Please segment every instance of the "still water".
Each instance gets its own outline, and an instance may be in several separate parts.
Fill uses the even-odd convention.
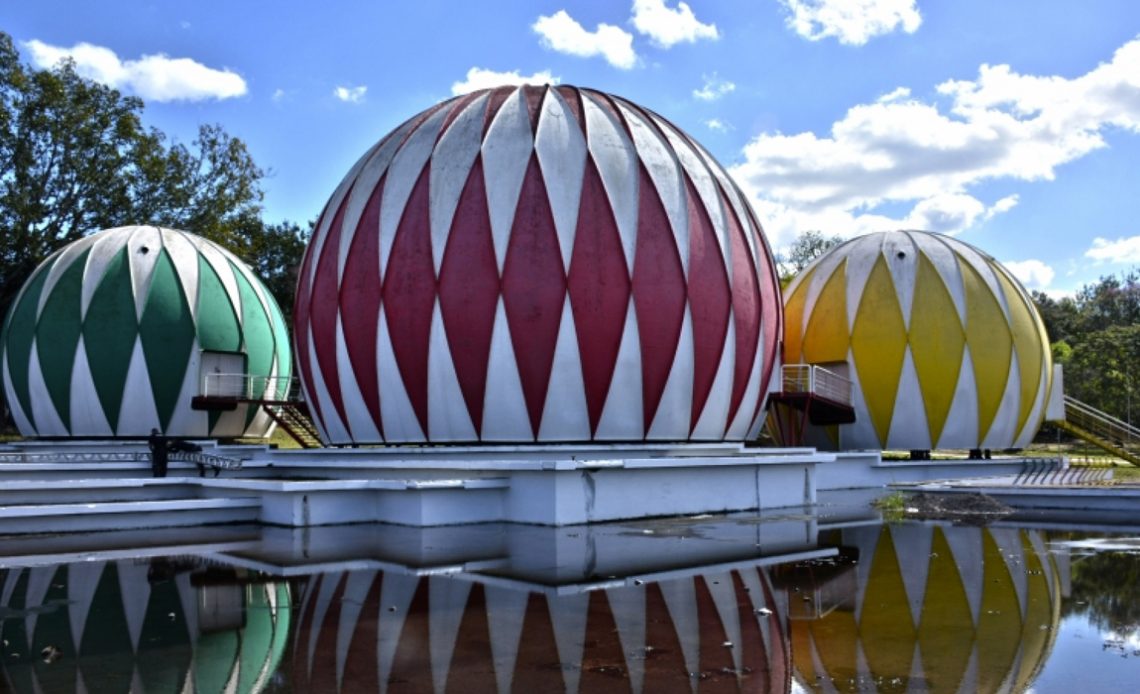
[[[364,526],[299,530],[239,526],[38,538],[5,538],[0,546],[0,631],[3,669],[0,690],[16,692],[699,692],[878,691],[883,692],[1140,691],[1140,528],[1092,528],[1040,518],[975,527],[933,522],[886,525],[865,508],[820,515],[726,516],[559,529],[496,525],[435,529]]]

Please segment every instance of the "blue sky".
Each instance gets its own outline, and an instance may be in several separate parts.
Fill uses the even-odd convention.
[[[808,228],[846,237],[878,229],[921,228],[953,233],[1007,263],[1029,287],[1065,293],[1101,276],[1140,266],[1140,4],[1132,0],[953,0],[690,0],[461,2],[440,0],[380,2],[270,0],[159,2],[37,0],[0,6],[0,28],[12,35],[27,63],[44,66],[70,54],[84,73],[147,100],[145,120],[181,141],[191,140],[199,123],[218,123],[248,144],[257,162],[271,173],[265,182],[267,219],[314,219],[344,173],[365,149],[410,115],[466,89],[519,80],[559,82],[609,91],[651,108],[690,132],[718,157],[749,195],[773,245],[780,247]]]

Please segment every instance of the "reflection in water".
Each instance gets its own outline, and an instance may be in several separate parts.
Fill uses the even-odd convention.
[[[284,582],[241,585],[231,582],[197,586],[188,572],[175,573],[162,566],[124,560],[5,570],[0,570],[0,629],[3,675],[10,690],[16,692],[219,692],[260,692],[279,667],[289,633],[291,604],[289,587]]]
[[[1137,547],[1130,552],[1094,553],[1081,557],[1073,563],[1072,600],[1067,604],[1065,614],[1082,614],[1102,631],[1110,632],[1123,642],[1140,642],[1140,582],[1140,552]]]
[[[791,613],[790,628],[795,669],[803,685],[819,691],[1021,691],[1031,683],[1052,649],[1068,568],[1048,552],[1039,531],[920,525],[900,525],[842,530],[839,543],[858,551],[858,563],[824,581],[839,584],[815,610]],[[801,589],[795,584],[787,589],[790,595]]]
[[[564,691],[689,691],[697,685],[721,691],[786,691],[790,685],[790,657],[779,606],[765,570],[750,568],[588,591],[530,591],[467,579],[388,572],[329,573],[311,579],[301,600],[299,627],[293,642],[293,686],[297,691],[366,692],[415,690],[529,692]]]
[[[0,630],[3,677],[0,690],[19,692],[448,692],[608,692],[969,691],[1019,691],[1033,686],[1055,646],[1059,653],[1040,680],[1067,686],[1085,675],[1056,671],[1071,643],[1056,643],[1062,597],[1070,593],[1068,556],[1062,543],[1051,554],[1041,531],[920,524],[879,526],[857,518],[817,535],[812,523],[786,518],[774,525],[719,518],[561,529],[491,526],[426,532],[387,528],[291,531],[260,529],[249,539],[217,546],[210,559],[246,567],[238,570],[133,561],[85,562],[60,566],[0,569]],[[1108,583],[1121,555],[1105,555],[1074,570],[1078,591]],[[256,569],[295,576],[277,579]]]

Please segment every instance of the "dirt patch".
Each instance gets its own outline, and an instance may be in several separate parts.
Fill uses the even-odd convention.
[[[932,520],[948,520],[966,523],[983,523],[998,519],[1012,513],[1014,509],[987,495],[978,493],[945,493],[914,492],[905,494],[902,506],[902,516],[909,519]]]

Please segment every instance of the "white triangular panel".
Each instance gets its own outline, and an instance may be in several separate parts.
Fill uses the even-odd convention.
[[[494,660],[495,676],[499,694],[509,694],[512,690],[513,676],[520,646],[522,630],[530,594],[523,591],[486,585],[484,589],[487,607],[486,611],[492,656]]]
[[[498,268],[501,274],[522,185],[534,146],[531,130],[530,119],[523,91],[521,87],[511,94],[502,104],[487,130],[482,146],[482,151],[489,217]]]
[[[721,358],[713,383],[692,435],[694,440],[721,440],[727,428],[727,419],[731,396],[731,386],[735,362],[735,328],[734,321],[730,320],[726,332]]]
[[[974,628],[978,626],[980,617],[983,592],[985,588],[984,575],[984,555],[981,528],[958,526],[941,528],[953,555],[953,562],[956,567],[970,607]]]
[[[487,94],[483,94],[472,101],[450,124],[439,139],[430,162],[430,220],[434,269],[438,275],[458,202],[480,149]]]
[[[198,314],[199,268],[199,255],[195,246],[182,231],[163,230],[162,237],[164,247],[169,255],[191,315],[193,321],[197,324]],[[255,288],[260,282],[250,282]],[[90,261],[87,269],[93,269]],[[244,266],[239,262],[239,267]]]
[[[704,574],[702,577],[710,594],[725,634],[730,642],[734,668],[739,672],[742,667],[742,657],[741,628],[737,601],[731,573]]]
[[[914,297],[918,258],[918,250],[908,233],[885,235],[883,243],[883,252],[899,304],[906,329],[909,330]]]
[[[67,612],[73,640],[74,652],[79,653],[93,599],[105,566],[104,562],[82,562],[69,565],[67,587],[69,604]],[[8,599],[4,598],[4,604],[8,604]],[[94,625],[97,630],[100,625]]]
[[[135,228],[126,244],[137,319],[141,321],[149,294],[150,287],[162,246],[162,239],[158,227],[140,226]]]
[[[84,337],[81,335],[76,347],[74,364],[71,376],[70,393],[70,412],[71,436],[109,436],[113,434],[97,393],[87,357]]]
[[[421,579],[413,575],[392,572],[384,574],[381,585],[381,602],[378,620],[377,637],[377,645],[378,681],[385,688],[392,670],[394,657],[400,642],[400,637],[413,599]]]
[[[584,441],[592,438],[576,328],[568,294],[564,303],[538,439],[542,441]]]
[[[428,434],[431,441],[472,441],[476,439],[476,432],[459,383],[440,309],[438,297],[433,306],[430,340],[428,351]]]
[[[319,575],[319,585],[312,609],[312,619],[307,643],[306,672],[311,676],[314,663],[314,656],[317,644],[324,626],[326,615],[331,605],[333,594],[343,578],[345,572],[330,572]],[[296,638],[300,639],[300,633]]]
[[[95,235],[82,238],[66,246],[48,259],[55,258],[50,268],[41,289],[36,314],[38,320],[46,302],[64,273],[68,271],[73,264],[101,235]],[[119,234],[121,230],[111,230],[111,234]]]
[[[48,566],[33,567],[28,570],[28,577],[24,599],[24,608],[27,612],[25,619],[25,633],[27,640],[27,648],[31,651],[35,635],[35,626],[42,608],[53,578],[58,570],[59,566],[52,565]]]
[[[38,354],[38,337],[32,343],[29,360],[28,385],[29,402],[33,411],[34,429],[39,436],[67,436],[69,433],[54,405],[49,393],[44,377]],[[136,341],[136,351],[140,348]]]
[[[177,404],[171,415],[167,428],[167,433],[171,435],[182,436],[204,437],[209,436],[208,425],[208,415],[206,411],[194,410],[191,405],[192,398],[200,392],[200,358],[201,352],[196,338],[192,344],[187,363],[187,367],[179,393]]]
[[[985,434],[981,444],[981,448],[1002,449],[1012,446],[1020,410],[1020,372],[1016,350],[1011,350],[1011,361],[1003,395],[992,423],[989,429]]]
[[[565,270],[568,274],[578,220],[581,191],[586,160],[586,143],[577,119],[557,90],[547,90],[542,104],[535,136],[534,148],[545,180],[557,184],[547,186],[547,192]]]
[[[700,671],[700,636],[701,632],[693,577],[659,582],[658,586],[667,608],[674,630],[679,642],[687,671],[691,679],[692,691],[696,691],[697,681],[695,677]]]
[[[639,186],[638,165],[633,146],[621,125],[610,111],[599,103],[594,95],[582,92],[583,116],[587,126],[587,146],[591,157],[596,166],[609,201],[620,236],[628,272],[632,277],[637,233]]]
[[[124,560],[116,562],[120,587],[119,596],[126,621],[132,649],[137,655],[139,651],[141,635],[151,592],[151,587],[146,575],[150,568],[146,565]]]
[[[380,216],[380,256],[385,267],[390,257],[390,251],[409,198],[431,155],[439,132],[449,110],[441,108],[427,118],[407,139],[395,154],[388,169],[387,176],[381,199]]]
[[[561,596],[547,601],[554,632],[557,652],[560,660],[567,693],[580,692],[579,686],[584,648],[587,620],[587,613],[590,596],[589,592],[575,595]]]
[[[353,363],[349,355],[343,331],[342,314],[338,312],[335,325],[337,376],[344,410],[350,435],[353,441],[365,441],[372,442],[381,440],[380,434],[372,418],[359,386],[359,381],[353,369]]]
[[[472,585],[469,581],[447,577],[433,576],[428,578],[429,586],[429,648],[433,683],[436,694],[445,694],[451,662],[464,612]]]
[[[886,448],[916,449],[927,450],[932,448],[929,426],[927,421],[923,398],[909,343],[905,349],[902,367],[895,399]]]
[[[379,378],[381,415],[385,440],[389,442],[403,442],[424,441],[425,437],[400,374],[387,324],[385,308],[382,304],[377,342],[377,367]]]
[[[606,596],[617,630],[625,660],[632,692],[641,692],[643,688],[645,669],[645,658],[641,655],[645,653],[647,628],[646,619],[646,599],[644,586],[624,586],[605,590]]]
[[[675,351],[673,363],[647,436],[650,440],[683,440],[688,438],[691,421],[694,369],[694,353],[691,312],[690,307],[686,301],[679,340]]]
[[[307,393],[306,398],[314,397],[320,411],[320,425],[326,435],[326,440],[335,443],[343,443],[349,441],[348,432],[344,424],[341,420],[325,384],[325,377],[319,366],[315,345],[310,332],[308,336],[309,346],[310,371],[315,393]]]
[[[956,256],[940,235],[930,234],[912,234],[911,239],[916,243],[920,250],[929,260],[941,278],[951,297],[958,314],[961,326],[966,326],[967,320],[967,308],[964,283]]]
[[[125,238],[122,233],[111,233],[105,232],[91,236],[90,251],[86,260],[81,291],[81,308],[80,313],[81,319],[85,319],[90,303],[104,276],[107,266],[113,257],[122,249]]]
[[[3,374],[5,398],[11,415],[19,431],[26,435],[36,435],[36,431],[29,415],[25,413],[21,404],[12,386],[12,378],[9,366],[9,358],[7,350],[3,350]]]
[[[738,440],[744,438],[748,433],[753,422],[757,401],[760,397],[760,382],[763,358],[763,345],[762,322],[758,321],[761,327],[761,333],[758,337],[755,356],[752,363],[741,401],[726,434],[726,438],[730,440]]]
[[[598,422],[596,438],[600,440],[634,440],[644,438],[644,426],[641,345],[633,301],[627,305],[627,314],[615,366],[606,399]]]
[[[931,549],[933,541],[933,532],[929,527],[918,525],[891,525],[888,530],[894,545],[900,575],[903,583],[915,630],[919,626],[926,594],[927,581],[931,560]]]
[[[534,438],[519,374],[503,301],[501,296],[497,304],[491,344],[489,364],[481,431],[483,441],[528,441]]]

